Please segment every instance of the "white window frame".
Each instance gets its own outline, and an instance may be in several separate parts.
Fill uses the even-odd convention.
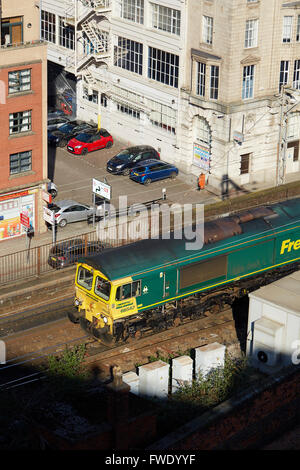
[[[213,18],[208,16],[203,15],[202,26],[202,41],[207,44],[212,45],[213,37]]]
[[[220,72],[220,67],[217,65],[211,65],[210,68],[210,99],[217,100],[219,95]]]
[[[243,74],[242,95],[242,99],[244,100],[253,98],[254,94],[254,83],[255,69],[255,65],[251,64],[253,65],[248,65],[243,67]]]
[[[23,132],[27,132],[31,131],[32,127],[32,110],[25,110],[27,111],[22,111],[9,114],[9,134],[12,135],[18,134]]]
[[[140,24],[144,24],[144,0],[120,0],[119,7],[120,7],[119,14],[121,18]]]
[[[206,64],[202,62],[197,62],[197,74],[196,89],[196,93],[198,96],[205,97],[206,76]]]
[[[284,16],[283,19],[283,27],[282,42],[285,43],[290,43],[292,39],[293,18],[293,17],[294,16]]]
[[[147,107],[151,109],[149,117],[150,123],[154,126],[159,128],[167,133],[175,135],[176,131],[177,119],[176,110],[171,107],[155,101],[153,100],[147,99]]]
[[[258,19],[250,19],[246,21],[245,36],[245,48],[248,48],[257,47],[258,35]]]
[[[143,44],[117,35],[116,40],[116,44],[114,48],[114,65],[121,68],[134,73],[141,75],[143,74]]]
[[[152,14],[152,28],[166,32],[175,35],[180,36],[181,14],[180,10],[178,10],[153,3],[151,4]]]
[[[49,11],[42,10],[41,13],[41,38],[48,42],[55,43],[56,43],[56,15],[53,13],[47,12]]]
[[[173,87],[178,88],[179,78],[180,63],[179,59],[179,55],[175,54],[149,46],[148,53],[148,78],[155,80],[159,82]]]
[[[284,60],[280,62],[280,68],[279,87],[279,93],[281,90],[282,85],[286,85],[288,83],[289,77],[289,61],[286,61]]]
[[[300,60],[295,60],[294,63],[293,81],[293,88],[300,89]]]

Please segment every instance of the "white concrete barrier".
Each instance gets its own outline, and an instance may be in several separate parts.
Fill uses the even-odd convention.
[[[195,364],[196,378],[198,378],[200,373],[206,378],[209,372],[213,369],[219,367],[224,367],[225,361],[225,353],[226,347],[216,342],[195,349]]]
[[[160,360],[138,367],[139,375],[139,391],[140,395],[144,396],[162,398],[167,398],[168,394],[169,374],[169,364],[168,364]]]
[[[191,384],[193,376],[193,360],[188,356],[180,356],[172,360],[172,393],[174,393],[182,386],[187,384]]]

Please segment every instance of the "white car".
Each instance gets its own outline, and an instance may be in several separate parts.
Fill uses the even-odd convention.
[[[62,200],[50,205],[49,203],[48,208],[55,213],[55,220],[57,224],[61,227],[65,227],[69,223],[87,220],[89,216],[92,216],[95,212],[94,207],[79,203],[73,200]]]

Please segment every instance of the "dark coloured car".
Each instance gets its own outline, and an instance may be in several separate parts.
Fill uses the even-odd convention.
[[[99,129],[101,130],[96,129],[88,130],[80,133],[69,141],[67,146],[67,150],[72,153],[79,155],[85,155],[89,152],[101,149],[102,148],[108,148],[112,147],[113,143],[113,139],[110,133],[105,129]]]
[[[96,127],[83,121],[75,120],[65,123],[56,130],[48,131],[48,143],[51,145],[62,147],[66,146],[69,140],[71,139],[81,132],[90,130]]]
[[[136,166],[139,162],[151,159],[160,160],[160,155],[153,147],[144,145],[140,145],[124,149],[107,162],[107,171],[111,173],[116,174],[129,175],[132,168]]]
[[[65,116],[58,116],[56,117],[48,118],[47,124],[47,128],[48,132],[57,129],[67,122],[69,122],[69,118]]]
[[[146,185],[150,184],[151,182],[167,178],[175,179],[178,174],[178,168],[173,165],[166,162],[154,160],[150,160],[143,162],[139,163],[136,167],[131,170],[130,175],[130,179]]]
[[[48,263],[50,266],[56,269],[60,269],[73,264],[77,262],[79,257],[93,255],[102,251],[106,247],[103,243],[99,241],[93,242],[85,242],[85,240],[77,239],[73,240],[69,240],[60,243],[51,248],[49,252]]]

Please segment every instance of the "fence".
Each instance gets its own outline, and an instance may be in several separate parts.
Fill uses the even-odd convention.
[[[80,256],[90,255],[101,252],[104,248],[120,246],[131,243],[142,239],[153,238],[157,238],[159,234],[170,232],[183,227],[183,215],[179,207],[172,208],[173,212],[168,212],[167,205],[163,211],[162,206],[156,207],[157,211],[148,212],[144,207],[144,211],[131,216],[119,214],[117,218],[112,218],[98,222],[94,231],[86,233],[60,241],[56,244],[50,243],[6,255],[0,256],[0,285],[31,277],[38,276],[44,273],[53,271],[53,268],[60,267],[61,265],[74,264]],[[136,210],[138,211],[140,207],[137,203]]]

